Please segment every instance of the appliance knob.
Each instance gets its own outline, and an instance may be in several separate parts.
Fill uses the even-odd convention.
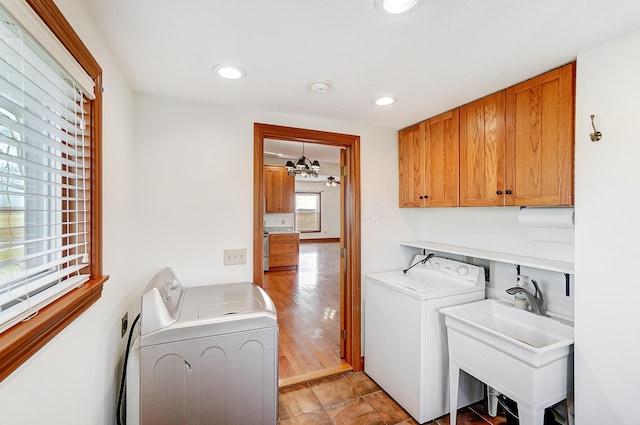
[[[458,275],[463,276],[467,275],[469,271],[467,266],[461,266],[459,267],[458,267],[456,271],[457,271]]]

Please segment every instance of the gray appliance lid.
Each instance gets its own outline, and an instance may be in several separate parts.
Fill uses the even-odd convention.
[[[184,294],[179,315],[176,321],[165,327],[148,334],[141,336],[140,346],[145,346],[182,341],[191,339],[225,334],[269,327],[277,327],[277,316],[275,305],[263,289],[249,282],[218,284],[204,286],[184,288]]]

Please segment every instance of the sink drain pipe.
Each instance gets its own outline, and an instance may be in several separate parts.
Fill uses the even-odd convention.
[[[497,397],[501,393],[491,387],[487,385],[487,404],[488,414],[492,417],[496,417],[498,413],[497,410],[498,402]]]

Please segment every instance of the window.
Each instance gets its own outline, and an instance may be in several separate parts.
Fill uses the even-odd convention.
[[[4,378],[98,299],[106,277],[102,276],[100,243],[101,235],[100,201],[101,197],[100,163],[101,95],[98,89],[101,76],[100,68],[62,16],[51,0],[19,2],[0,0],[0,167],[0,379]]]
[[[296,192],[295,197],[295,230],[302,232],[320,232],[321,228],[321,212],[320,214],[321,197],[319,192]]]

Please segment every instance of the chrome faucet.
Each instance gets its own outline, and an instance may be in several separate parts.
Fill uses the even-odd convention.
[[[544,306],[544,299],[542,293],[539,288],[535,280],[532,279],[530,280],[533,285],[535,289],[535,294],[532,294],[526,289],[518,286],[507,289],[506,292],[511,295],[514,295],[518,293],[523,293],[527,298],[534,314],[541,315],[545,315]]]

